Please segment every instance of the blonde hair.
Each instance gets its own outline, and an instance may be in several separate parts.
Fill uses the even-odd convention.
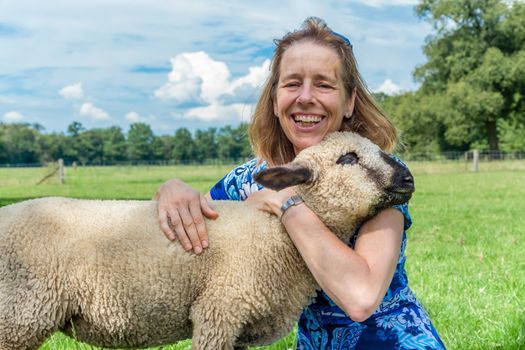
[[[282,39],[274,41],[276,46],[271,66],[271,72],[266,82],[252,118],[249,130],[250,140],[256,156],[266,160],[270,166],[287,163],[295,158],[295,154],[293,146],[284,133],[277,118],[274,114],[274,108],[275,91],[279,78],[281,61],[285,51],[293,45],[301,41],[311,41],[331,48],[339,55],[341,62],[341,75],[347,97],[356,92],[353,114],[351,118],[344,118],[340,131],[352,131],[368,138],[384,150],[389,152],[393,150],[397,141],[397,132],[393,124],[377,105],[357,69],[357,65],[350,42],[344,37],[332,31],[322,19],[311,17],[305,20],[300,29],[286,34]]]

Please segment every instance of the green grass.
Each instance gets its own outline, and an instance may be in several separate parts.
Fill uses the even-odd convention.
[[[65,184],[60,184],[57,178],[53,177],[40,184],[36,185],[47,174],[51,172],[52,168],[0,168],[0,206],[31,198],[47,196],[60,196],[97,199],[144,199],[151,198],[160,184],[172,177],[180,178],[195,188],[203,192],[208,191],[213,184],[230,170],[232,166],[117,166],[113,167],[66,167]]]
[[[410,206],[414,224],[408,232],[407,271],[411,286],[429,314],[448,349],[525,349],[525,197],[525,161],[482,163],[480,173],[470,173],[470,164],[455,162],[409,164],[416,178],[416,192]],[[39,186],[34,184],[45,175],[47,169],[0,169],[0,205],[38,196],[55,195],[89,198],[150,198],[159,184],[171,177],[178,177],[204,192],[231,167],[206,166],[200,167],[181,166],[177,167],[94,167],[67,169],[66,182],[63,186],[54,178]],[[57,334],[48,340],[40,349],[94,349]],[[280,342],[264,349],[286,349],[294,347],[294,333]],[[190,349],[191,343],[186,341],[163,349]]]

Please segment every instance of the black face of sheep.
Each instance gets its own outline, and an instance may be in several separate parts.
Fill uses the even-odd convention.
[[[408,169],[392,158],[369,140],[354,133],[346,132],[337,132],[327,136],[322,142],[299,153],[294,161],[286,165],[270,168],[259,173],[254,176],[255,180],[264,186],[276,190],[280,190],[287,187],[296,186],[296,191],[303,196],[307,205],[313,209],[328,226],[334,226],[338,230],[345,230],[346,223],[362,221],[375,214],[379,210],[408,201],[415,189],[413,176]]]

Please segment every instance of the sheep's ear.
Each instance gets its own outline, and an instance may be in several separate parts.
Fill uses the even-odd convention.
[[[262,171],[254,175],[254,179],[263,186],[278,191],[287,187],[307,183],[313,181],[313,172],[307,167],[292,163],[288,165],[271,168]]]

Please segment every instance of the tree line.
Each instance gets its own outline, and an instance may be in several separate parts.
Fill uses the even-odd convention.
[[[123,162],[166,162],[189,163],[203,163],[210,160],[218,160],[228,162],[237,162],[251,156],[252,154],[247,135],[247,124],[241,124],[237,127],[227,126],[219,129],[210,127],[206,130],[197,130],[193,135],[187,128],[180,128],[172,135],[166,135],[156,136],[149,125],[144,123],[137,123],[131,124],[129,129],[125,134],[120,127],[114,126],[106,128],[86,129],[78,122],[73,122],[68,127],[66,133],[44,133],[42,126],[35,124],[14,123],[10,124],[0,123],[0,164],[29,164],[50,162],[62,158],[68,164],[75,162],[82,164],[113,164]]]
[[[423,49],[427,62],[415,68],[413,75],[420,87],[416,90],[390,96],[380,93],[375,96],[381,107],[392,119],[400,131],[403,146],[397,153],[436,153],[477,149],[481,151],[525,151],[525,2],[508,0],[421,0],[415,8],[416,16],[432,25],[434,33],[426,39]],[[64,134],[44,134],[40,125],[12,124],[0,124],[0,163],[27,163],[42,162],[63,158],[68,162],[76,161],[85,164],[98,164],[122,161],[152,161],[202,162],[208,159],[239,160],[251,155],[245,124],[235,127],[228,126],[220,129],[197,130],[194,135],[183,128],[168,136],[155,136],[147,124],[140,123],[132,124],[126,135],[119,127],[85,130],[79,122],[73,122]]]

